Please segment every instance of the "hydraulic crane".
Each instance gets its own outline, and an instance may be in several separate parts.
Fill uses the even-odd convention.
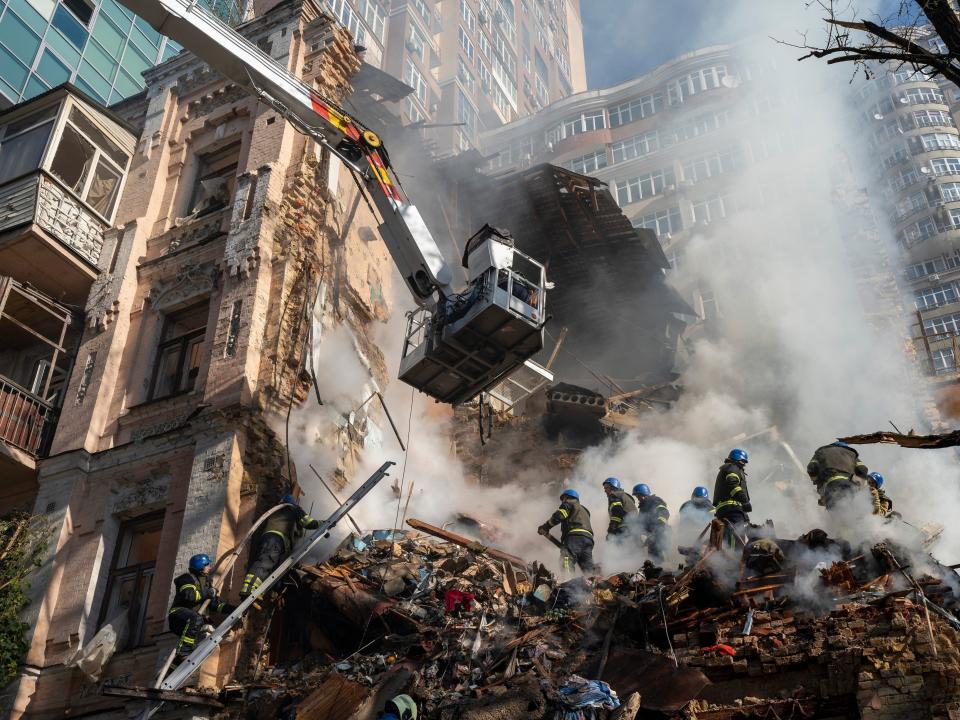
[[[283,117],[339,158],[368,191],[381,218],[379,231],[419,309],[409,316],[399,375],[400,379],[439,401],[456,404],[469,400],[507,377],[543,347],[546,280],[544,266],[514,248],[512,238],[486,225],[466,243],[462,263],[467,270],[468,286],[460,291],[453,287],[453,273],[416,207],[403,193],[379,136],[299,79],[262,50],[203,8],[196,0],[119,0],[123,5],[217,71],[276,109]]]

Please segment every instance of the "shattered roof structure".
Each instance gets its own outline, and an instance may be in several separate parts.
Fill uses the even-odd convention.
[[[678,333],[686,324],[677,316],[697,314],[665,281],[663,271],[669,267],[654,231],[634,228],[601,181],[549,164],[542,164],[497,178],[474,174],[459,185],[461,226],[478,227],[485,222],[511,231],[520,250],[545,263],[549,280],[555,284],[549,295],[548,313],[554,317],[547,328],[555,337],[562,326],[570,329],[565,345],[572,355],[588,357],[592,370],[609,378],[652,383],[671,378]],[[575,361],[561,353],[554,370],[586,387],[599,385]],[[605,348],[601,357],[596,354],[597,347]],[[624,389],[637,388],[627,382]]]

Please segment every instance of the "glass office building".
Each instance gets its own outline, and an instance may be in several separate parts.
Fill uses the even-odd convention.
[[[105,104],[114,103],[143,89],[142,71],[179,52],[180,47],[155,31],[145,22],[111,0],[0,0],[0,106],[16,103],[35,96],[65,81],[71,82],[95,99]]]

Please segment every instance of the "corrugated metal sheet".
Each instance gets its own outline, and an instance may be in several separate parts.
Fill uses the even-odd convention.
[[[31,222],[34,216],[37,198],[39,175],[35,173],[0,186],[0,232]]]

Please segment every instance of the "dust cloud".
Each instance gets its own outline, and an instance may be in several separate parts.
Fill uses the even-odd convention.
[[[600,482],[612,474],[628,489],[641,481],[666,500],[676,524],[676,512],[698,484],[712,489],[717,470],[731,447],[743,447],[751,454],[747,470],[755,523],[772,520],[780,537],[795,537],[817,526],[856,545],[892,535],[920,551],[916,530],[903,523],[884,524],[861,513],[828,515],[818,504],[814,486],[776,438],[783,438],[804,465],[816,448],[844,435],[885,429],[891,420],[903,428],[924,428],[920,414],[922,393],[903,352],[905,335],[896,328],[874,328],[859,296],[852,254],[874,251],[856,244],[872,241],[846,227],[843,207],[834,204],[835,187],[866,188],[875,198],[862,118],[850,104],[854,93],[848,70],[809,61],[796,63],[798,52],[770,38],[794,39],[805,27],[819,27],[820,17],[803,3],[731,3],[728,18],[744,39],[730,73],[740,81],[719,109],[730,110],[730,124],[716,133],[749,160],[706,192],[723,196],[727,215],[693,227],[679,266],[670,271],[669,279],[687,298],[695,288],[710,289],[720,309],[709,332],[691,333],[686,339],[682,398],[668,411],[647,414],[637,432],[586,451],[570,474],[562,477],[537,466],[537,448],[530,448],[530,467],[513,468],[514,483],[495,488],[468,484],[452,447],[449,412],[397,382],[390,382],[386,400],[410,448],[403,454],[383,417],[376,418],[383,439],[363,452],[355,484],[387,458],[398,461],[392,475],[402,495],[384,481],[353,514],[363,527],[391,527],[406,515],[442,525],[460,511],[495,522],[504,534],[497,544],[526,557],[556,563],[556,551],[536,535],[536,528],[556,508],[561,487],[575,487],[592,513],[597,558],[609,572],[635,570],[645,557],[638,549],[605,543],[606,505]],[[873,445],[860,447],[863,462],[886,476],[888,493],[907,523],[940,522],[947,528],[932,550],[945,562],[960,562],[960,527],[950,521],[960,512],[960,487],[956,459],[949,451],[919,451]],[[333,506],[303,469],[347,407],[299,410],[295,424],[302,429],[293,445],[302,484],[329,511]],[[395,298],[392,323],[376,330],[392,373],[400,357],[405,298]],[[317,366],[343,368],[343,378],[353,378],[349,347],[334,331],[317,345]],[[369,382],[344,381],[330,392],[358,404],[373,389]],[[902,264],[890,232],[878,211],[879,230],[895,268]],[[697,151],[682,143],[661,152],[664,162],[695,155]],[[328,474],[334,456],[327,454],[319,462]],[[696,185],[686,190],[693,200],[702,192]],[[721,149],[711,140],[701,148]]]

